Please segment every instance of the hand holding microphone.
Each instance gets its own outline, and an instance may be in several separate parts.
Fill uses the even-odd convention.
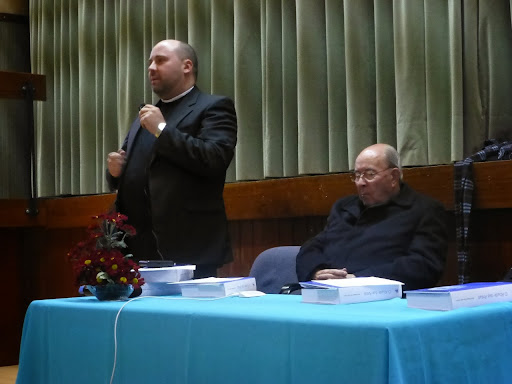
[[[140,122],[142,127],[152,134],[158,138],[165,126],[165,120],[159,108],[155,106],[148,104],[142,104],[139,108],[139,116]]]

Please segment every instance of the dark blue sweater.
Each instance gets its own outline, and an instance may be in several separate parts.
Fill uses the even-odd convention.
[[[435,286],[441,276],[445,262],[447,247],[447,218],[443,206],[438,202],[414,191],[402,182],[400,193],[385,204],[372,207],[365,207],[356,195],[340,199],[332,207],[325,229],[302,246],[297,258],[297,274],[300,282],[310,280],[316,270],[326,268],[346,268],[349,273],[359,277],[374,276],[396,280],[406,283],[404,289],[415,289]]]

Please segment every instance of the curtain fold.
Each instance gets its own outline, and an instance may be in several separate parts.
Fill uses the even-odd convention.
[[[344,170],[349,168],[349,164],[347,124],[347,79],[345,75],[347,72],[347,67],[345,61],[345,56],[346,46],[344,37],[345,33],[344,11],[343,2],[335,0],[327,0],[325,3],[326,7],[325,11],[326,15],[326,30],[330,32],[326,34],[327,87],[327,101],[329,106],[327,118],[328,130],[328,142],[329,172],[335,172],[338,170]]]
[[[263,4],[265,5],[262,18],[262,41],[267,41],[262,46],[262,76],[263,80],[262,85],[263,102],[262,106],[263,124],[262,130],[263,130],[262,140],[263,144],[263,175],[270,177],[278,177],[283,175],[283,141],[284,137],[283,128],[283,105],[282,101],[283,77],[283,59],[282,14],[281,1],[268,0]],[[272,36],[271,40],[267,36]]]
[[[298,168],[299,174],[315,174],[327,172],[328,167],[328,134],[327,69],[325,28],[325,7],[322,1],[312,0],[296,1],[297,35],[297,87],[298,121]]]
[[[262,127],[263,122],[262,87],[263,75],[262,77],[261,26],[260,20],[262,11],[262,2],[258,0],[234,0],[234,71],[235,93],[235,104],[238,122],[238,141],[235,149],[236,161],[236,180],[257,180],[263,178],[263,163],[262,148],[263,144]]]
[[[401,153],[403,163],[413,165],[428,164],[427,152],[429,144],[426,136],[427,130],[427,114],[425,52],[425,12],[424,7],[426,2],[419,0],[396,0],[394,9],[395,33],[395,83],[397,98],[396,108],[397,124],[397,150]],[[408,97],[400,97],[405,94]]]
[[[147,78],[147,62],[152,46],[161,39],[172,38],[188,41],[198,52],[199,64],[198,86],[204,91],[230,96],[235,100],[239,130],[235,158],[228,171],[228,182],[349,171],[362,147],[383,141],[397,147],[406,166],[444,164],[459,160],[479,149],[487,138],[510,138],[512,130],[512,98],[507,94],[512,85],[512,55],[511,0],[110,0],[30,0],[32,72],[47,75],[47,101],[36,103],[38,187],[41,196],[106,192],[105,171],[107,154],[118,149],[141,103],[156,103]]]
[[[374,20],[375,24],[374,33],[375,37],[376,105],[375,109],[376,115],[376,141],[387,143],[396,147],[397,143],[396,117],[396,113],[389,113],[395,110],[396,106],[395,71],[396,71],[394,57],[395,47],[393,13],[393,3],[374,0]]]
[[[355,158],[362,149],[376,142],[376,85],[375,80],[376,76],[375,59],[375,30],[373,0],[363,0],[358,2],[350,1],[344,1],[344,20],[345,28],[344,32],[345,46],[347,101],[346,107],[347,111],[348,159],[351,169],[353,166]],[[388,114],[392,112],[388,110],[383,113]]]

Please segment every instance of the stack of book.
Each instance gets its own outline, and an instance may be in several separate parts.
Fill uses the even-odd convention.
[[[315,280],[307,282],[301,282],[302,290],[302,301],[306,303],[333,304],[344,304],[375,301],[402,297],[402,283],[398,281],[375,277],[356,277],[358,278],[346,279]]]
[[[477,282],[458,285],[437,287],[425,289],[414,290],[405,292],[408,306],[414,308],[445,311],[463,307],[472,307],[495,302],[512,301],[512,282]]]
[[[181,292],[179,286],[176,286],[169,283],[192,279],[196,265],[184,265],[182,266],[146,268],[140,268],[139,271],[145,282],[145,284],[141,286],[142,290],[141,296],[179,295]]]
[[[210,278],[205,278],[178,282],[171,285],[179,286],[183,297],[189,297],[200,298],[198,297],[212,298],[232,296],[244,291],[256,291],[256,282],[254,277],[242,277],[222,278],[208,277]]]

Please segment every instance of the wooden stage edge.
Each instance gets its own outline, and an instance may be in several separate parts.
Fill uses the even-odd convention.
[[[302,217],[313,216],[327,216],[333,203],[340,197],[355,193],[356,190],[347,173],[298,177],[247,182],[227,183],[224,192],[227,214],[230,221]],[[115,199],[115,194],[92,195],[38,199],[39,214],[32,218],[25,213],[28,201],[19,199],[0,199],[0,227],[28,227],[61,228],[86,227],[91,223],[91,217],[109,210],[112,206]],[[473,204],[473,209],[489,209],[512,208],[512,160],[474,163],[474,175],[475,189]],[[442,202],[448,210],[454,210],[453,165],[404,168],[404,180],[415,189]]]

